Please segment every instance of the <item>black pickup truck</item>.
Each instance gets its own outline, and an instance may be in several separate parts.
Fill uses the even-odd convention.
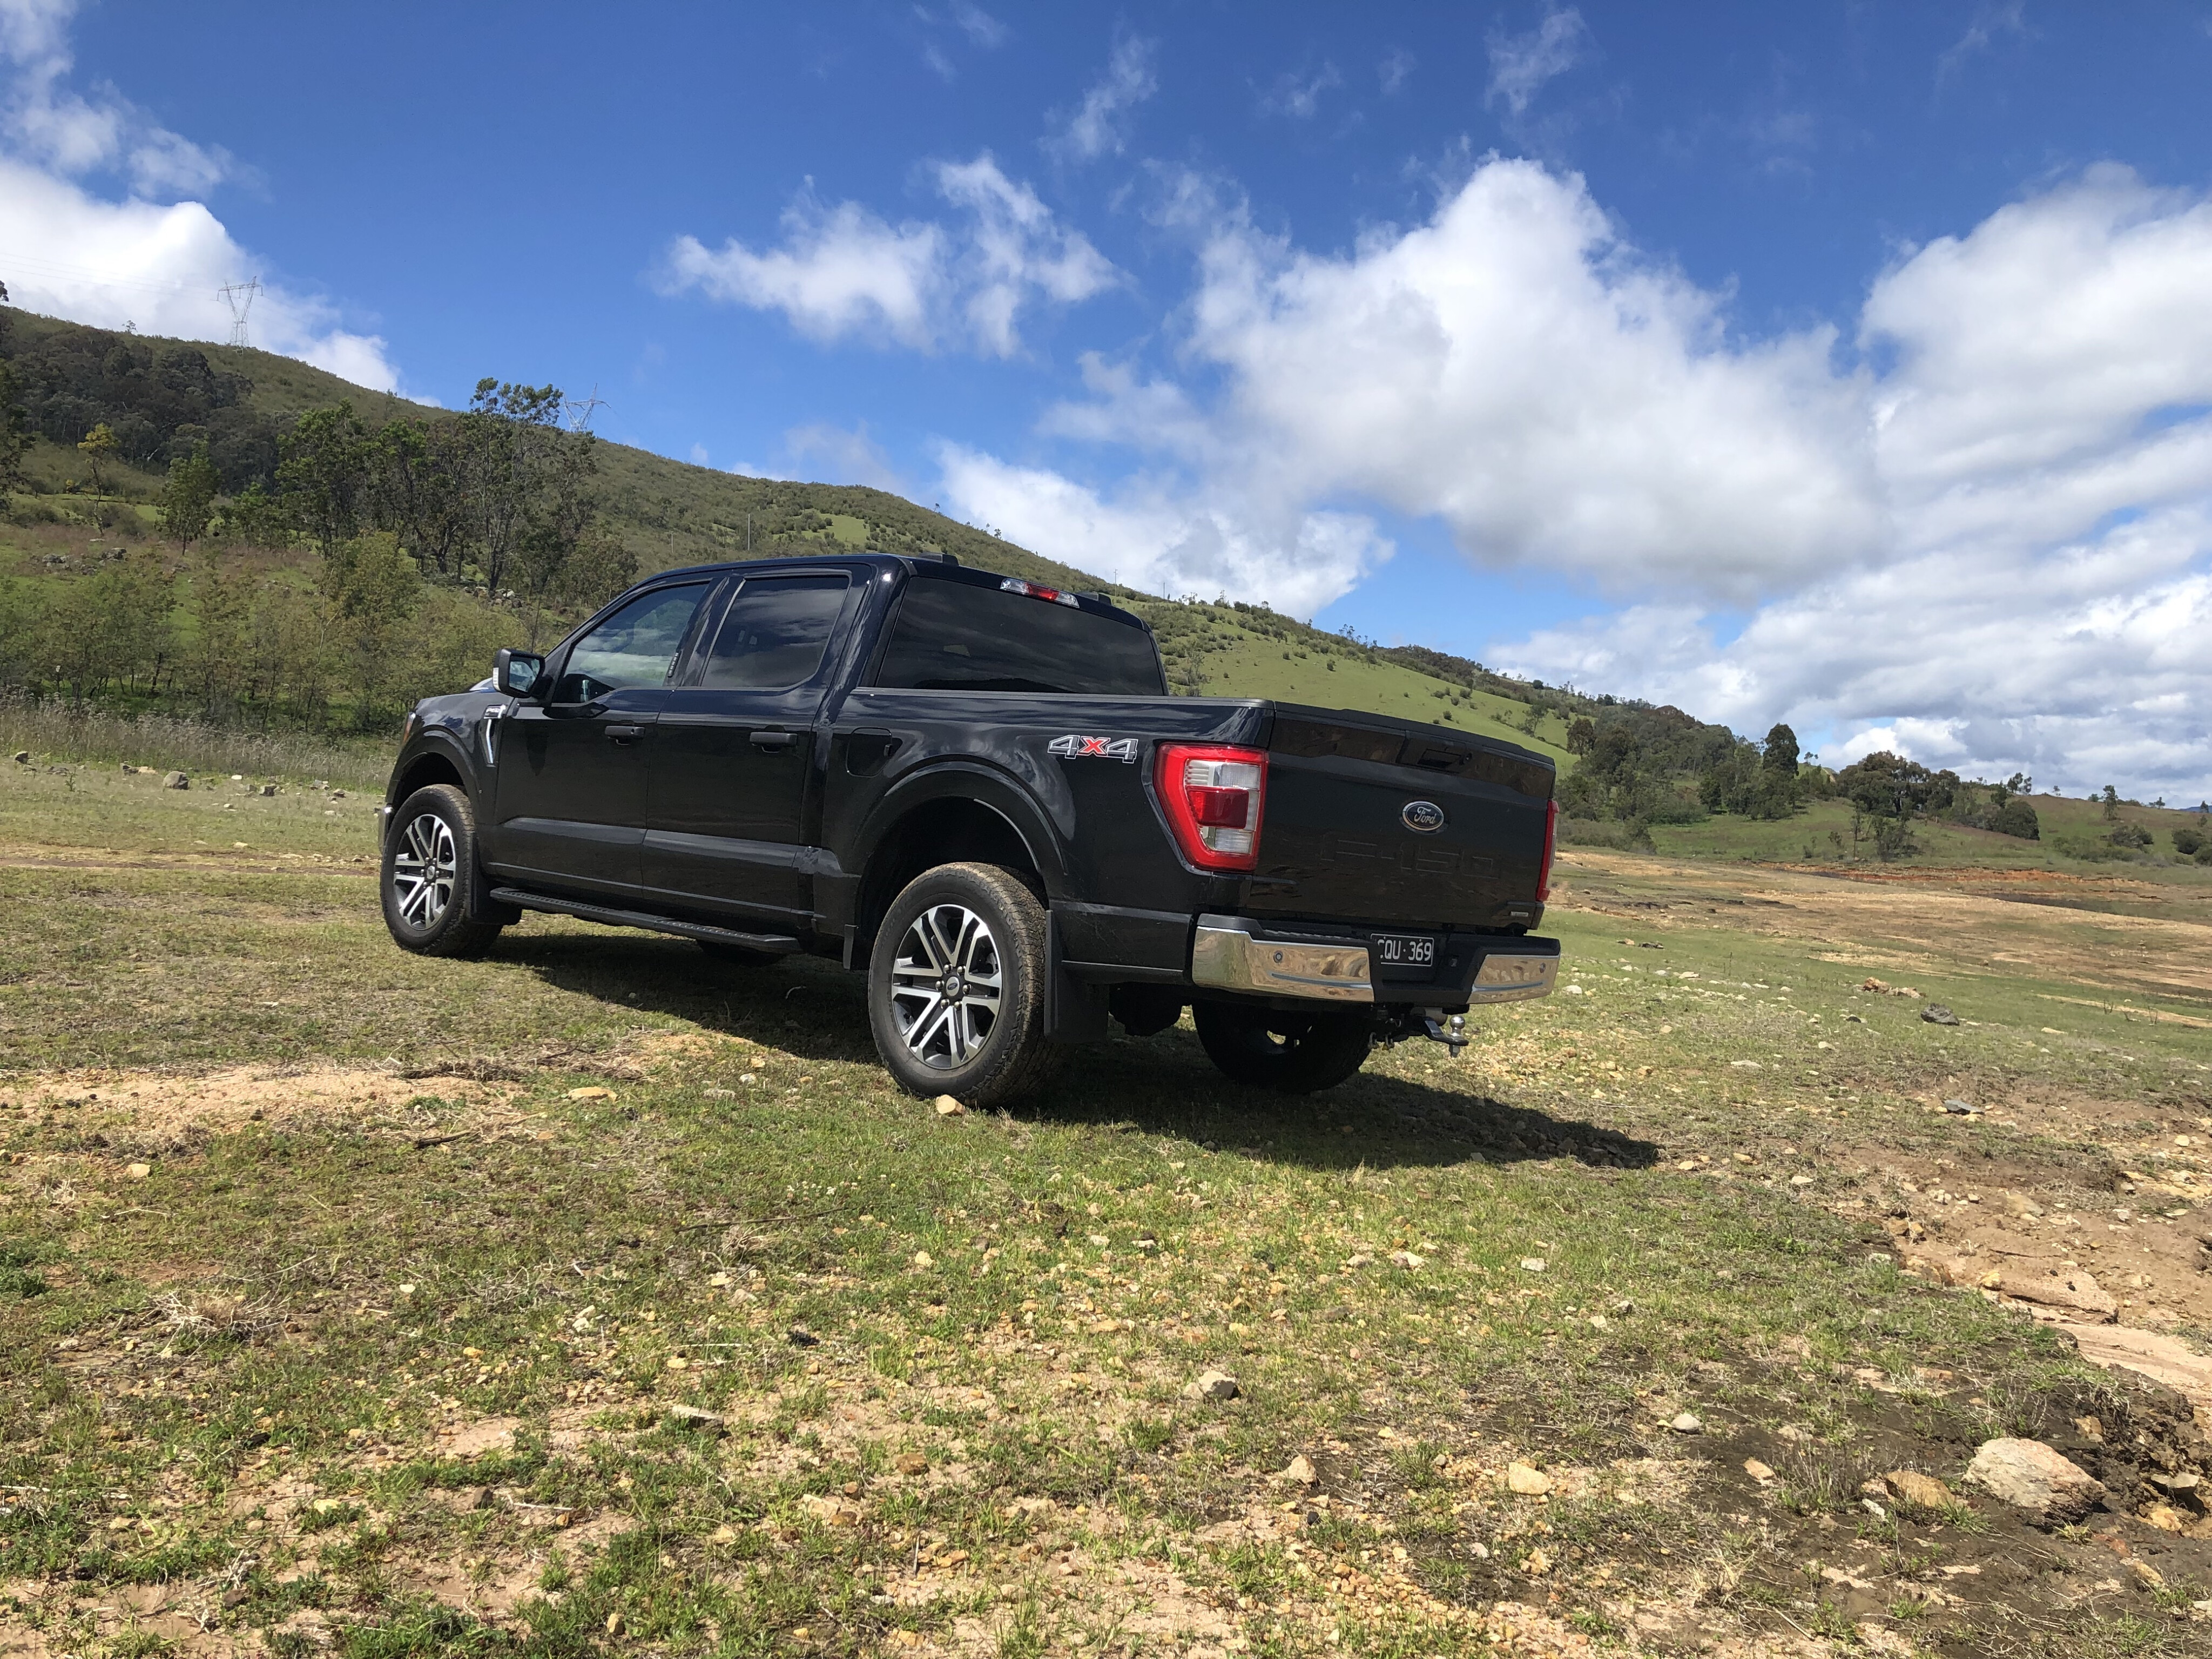
[[[485,686],[424,701],[410,714],[380,817],[382,908],[396,942],[426,955],[476,954],[529,909],[691,938],[717,961],[757,965],[804,951],[865,972],[874,1042],[903,1087],[988,1106],[1036,1088],[1070,1043],[1166,1030],[1188,1006],[1206,1053],[1232,1079],[1297,1091],[1330,1086],[1358,1069],[1374,1040],[1421,1035],[1457,1045],[1469,1006],[1546,995],[1557,975],[1558,942],[1532,936],[1547,898],[1556,816],[1553,763],[1532,751],[1443,726],[1261,700],[1170,697],[1148,625],[1108,601],[931,559],[869,554],[677,568],[639,582],[544,655],[502,650]]]

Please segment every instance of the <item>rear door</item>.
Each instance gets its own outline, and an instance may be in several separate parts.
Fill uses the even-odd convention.
[[[703,582],[654,589],[628,602],[574,641],[545,701],[519,700],[498,726],[494,809],[487,861],[498,873],[528,884],[631,900],[639,888],[647,793],[647,757],[668,682],[708,586]]]
[[[1528,924],[1536,915],[1539,874],[1555,772],[1547,758],[1517,747],[1437,727],[1342,712],[1279,704],[1269,741],[1269,768],[1258,866],[1249,882],[1250,914],[1432,928],[1443,927],[1498,927]]]
[[[778,573],[743,579],[702,636],[684,682],[667,693],[654,734],[644,855],[644,892],[653,905],[737,914],[787,930],[799,928],[811,908],[804,865],[816,725],[837,641],[856,592],[848,572]]]

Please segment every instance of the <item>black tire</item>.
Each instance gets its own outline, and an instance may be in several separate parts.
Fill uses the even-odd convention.
[[[872,945],[868,980],[868,1009],[872,1036],[885,1066],[900,1086],[918,1096],[951,1095],[972,1109],[988,1109],[1034,1091],[1056,1070],[1062,1054],[1044,1036],[1047,916],[1041,901],[1017,875],[998,866],[960,862],[932,868],[908,885],[891,903]]]
[[[1193,1020],[1202,1046],[1218,1069],[1237,1082],[1287,1093],[1308,1093],[1334,1086],[1358,1071],[1370,1051],[1373,1016],[1365,1010],[1293,1014],[1226,1002],[1199,1001],[1193,1006]]]
[[[479,956],[496,939],[503,926],[499,921],[475,920],[494,908],[486,903],[471,808],[465,793],[452,785],[430,785],[416,791],[402,804],[391,822],[381,862],[380,886],[384,917],[392,937],[403,949],[422,955],[453,957]]]
[[[695,941],[707,956],[717,963],[748,968],[761,968],[772,965],[783,959],[781,953],[757,951],[721,941],[702,939]]]

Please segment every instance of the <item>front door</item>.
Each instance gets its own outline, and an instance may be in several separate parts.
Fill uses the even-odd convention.
[[[572,646],[545,700],[519,700],[498,726],[493,822],[487,837],[488,866],[514,882],[634,902],[639,886],[647,800],[647,758],[669,678],[708,586],[695,582],[642,593],[597,624]]]
[[[643,882],[648,902],[726,913],[780,931],[801,932],[810,921],[810,899],[802,857],[806,843],[807,785],[814,772],[815,721],[825,690],[825,662],[852,590],[846,574],[825,574],[748,577],[730,598],[708,641],[702,637],[688,683],[668,692],[654,735]]]

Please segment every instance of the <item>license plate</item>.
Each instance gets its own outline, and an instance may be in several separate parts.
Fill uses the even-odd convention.
[[[1385,967],[1433,967],[1436,958],[1436,940],[1431,935],[1378,934],[1373,937],[1373,948],[1377,964]]]

